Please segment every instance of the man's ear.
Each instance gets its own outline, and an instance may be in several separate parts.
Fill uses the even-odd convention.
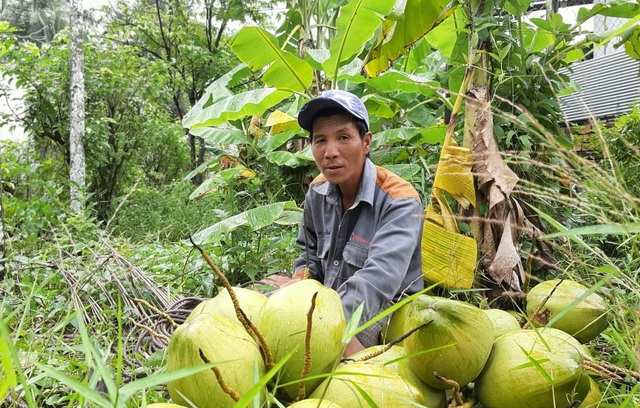
[[[372,133],[369,131],[366,132],[363,138],[363,140],[365,144],[365,154],[368,154],[370,151],[370,147],[372,139]]]

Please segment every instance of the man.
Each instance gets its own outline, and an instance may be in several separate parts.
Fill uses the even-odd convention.
[[[302,251],[294,264],[294,281],[301,279],[307,267],[309,277],[321,281],[324,285],[335,289],[340,296],[347,320],[360,304],[364,304],[360,325],[369,320],[405,293],[411,294],[423,289],[420,246],[423,221],[423,208],[418,193],[407,181],[385,169],[374,165],[368,158],[372,137],[367,110],[359,97],[345,91],[331,89],[303,106],[298,115],[298,122],[303,129],[309,131],[313,155],[321,174],[311,184],[305,199],[303,220],[296,243]],[[378,343],[381,322],[361,332],[347,347],[345,356]]]

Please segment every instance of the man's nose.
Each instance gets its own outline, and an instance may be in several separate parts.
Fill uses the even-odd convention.
[[[338,154],[337,144],[335,142],[331,141],[327,141],[324,156],[327,158],[333,158],[337,156]]]

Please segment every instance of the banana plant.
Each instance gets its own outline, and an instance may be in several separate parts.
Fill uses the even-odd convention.
[[[243,64],[211,84],[203,96],[185,117],[182,123],[191,133],[201,137],[211,146],[215,146],[215,156],[191,174],[206,170],[212,173],[191,195],[192,200],[200,198],[236,177],[255,177],[258,172],[238,154],[252,148],[260,160],[280,166],[292,168],[311,165],[313,161],[308,148],[294,148],[304,135],[295,118],[297,110],[306,100],[321,90],[341,80],[362,88],[369,86],[373,92],[367,98],[367,107],[383,120],[378,123],[380,131],[376,140],[378,144],[417,142],[438,143],[444,136],[444,128],[434,119],[428,120],[421,118],[420,125],[425,126],[407,128],[400,132],[393,129],[382,130],[384,120],[397,117],[402,105],[389,94],[412,93],[426,100],[437,100],[439,84],[429,75],[412,75],[396,70],[391,70],[369,80],[360,74],[365,63],[360,57],[366,56],[366,46],[379,37],[380,29],[395,4],[393,0],[377,1],[351,1],[343,7],[334,7],[339,13],[335,19],[336,27],[325,34],[331,37],[329,50],[309,50],[302,59],[298,49],[279,43],[277,37],[258,27],[244,27],[232,40],[232,49]],[[231,231],[239,225],[247,225],[246,212],[233,219],[227,219],[200,232],[195,237],[202,242],[213,242],[222,230]],[[233,94],[230,90],[243,75],[247,76],[247,70],[259,73],[264,87]],[[416,176],[421,168],[396,162],[391,169],[408,178]],[[280,216],[295,221],[295,214],[284,213],[285,207],[275,206],[277,214],[264,219],[275,221]],[[234,167],[221,169],[220,158],[230,158]],[[398,156],[408,157],[406,149],[397,151],[388,161],[395,161]],[[242,118],[252,118],[247,126],[242,123]],[[320,8],[327,9],[327,3]]]
[[[309,165],[312,161],[305,148],[305,135],[295,121],[296,112],[307,99],[328,88],[347,89],[361,96],[370,113],[375,145],[384,146],[385,154],[375,158],[385,160],[412,177],[411,160],[432,160],[434,153],[428,146],[441,145],[440,158],[427,204],[423,250],[426,278],[451,287],[470,287],[474,282],[478,251],[492,279],[517,290],[521,287],[523,274],[517,239],[513,236],[504,257],[510,259],[499,268],[490,262],[503,259],[499,241],[508,242],[507,227],[497,235],[502,238],[491,246],[479,246],[474,239],[485,236],[478,226],[458,214],[477,220],[490,214],[477,211],[486,204],[477,194],[482,185],[475,174],[478,157],[487,154],[497,159],[501,148],[536,150],[528,130],[505,118],[519,114],[514,107],[522,106],[536,122],[561,136],[556,124],[561,120],[557,96],[576,88],[557,70],[584,56],[583,46],[611,41],[613,37],[597,38],[591,35],[577,44],[573,41],[582,23],[598,14],[613,16],[633,12],[632,22],[637,21],[638,7],[617,3],[594,6],[591,11],[581,11],[575,24],[564,23],[559,15],[552,15],[547,19],[524,19],[530,4],[529,0],[479,1],[364,0],[338,1],[316,0],[299,3],[293,0],[283,27],[273,34],[257,27],[245,27],[232,39],[231,46],[245,68],[259,75],[264,87],[233,94],[228,82],[215,83],[184,120],[184,126],[207,137],[215,145],[234,137],[237,143],[263,149],[263,158],[284,168]],[[493,173],[490,184],[504,182],[509,187],[502,191],[504,202],[510,202],[510,192],[518,178],[511,168],[500,176]],[[627,34],[629,48],[634,44],[634,25],[630,23],[617,32]],[[476,151],[474,143],[485,139],[484,152]],[[496,117],[487,115],[491,110],[507,113]],[[446,124],[443,118],[448,111],[452,116]],[[566,137],[561,142],[569,146],[571,141]],[[496,167],[504,169],[505,165],[496,161]],[[526,116],[520,115],[517,119],[526,122]]]

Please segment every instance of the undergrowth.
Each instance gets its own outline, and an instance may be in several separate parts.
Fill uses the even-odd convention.
[[[165,192],[139,191],[132,194],[128,206],[122,208],[118,220],[106,229],[90,217],[63,214],[47,230],[46,241],[39,241],[32,247],[21,245],[4,260],[7,273],[1,284],[0,359],[2,366],[0,393],[5,407],[120,406],[135,407],[169,399],[164,384],[169,379],[163,371],[163,350],[151,351],[137,340],[151,323],[157,309],[165,310],[181,298],[192,296],[206,298],[216,294],[220,285],[205,262],[184,241],[185,236],[215,221],[216,212],[206,203],[184,205],[184,189]],[[539,131],[538,138],[544,144],[545,155],[509,153],[506,158],[536,173],[536,183],[521,179],[516,194],[535,216],[547,235],[544,239],[553,250],[556,261],[553,265],[540,265],[528,276],[530,283],[554,277],[573,279],[587,286],[602,285],[599,293],[608,301],[610,325],[598,338],[587,345],[593,357],[630,370],[638,371],[640,335],[640,200],[622,177],[630,173],[618,171],[626,165],[604,149],[600,161],[590,160],[554,142],[553,136]],[[293,246],[295,228],[274,228],[258,232],[241,229],[226,242],[204,248],[225,273],[232,277],[234,284],[288,269],[297,251]],[[604,395],[600,407],[633,407],[640,403],[639,388],[595,378]],[[520,248],[525,263],[532,254],[528,246]],[[174,375],[185,375],[204,368],[197,367]],[[482,302],[482,291],[471,298],[478,303]],[[182,221],[169,224],[168,218]]]

